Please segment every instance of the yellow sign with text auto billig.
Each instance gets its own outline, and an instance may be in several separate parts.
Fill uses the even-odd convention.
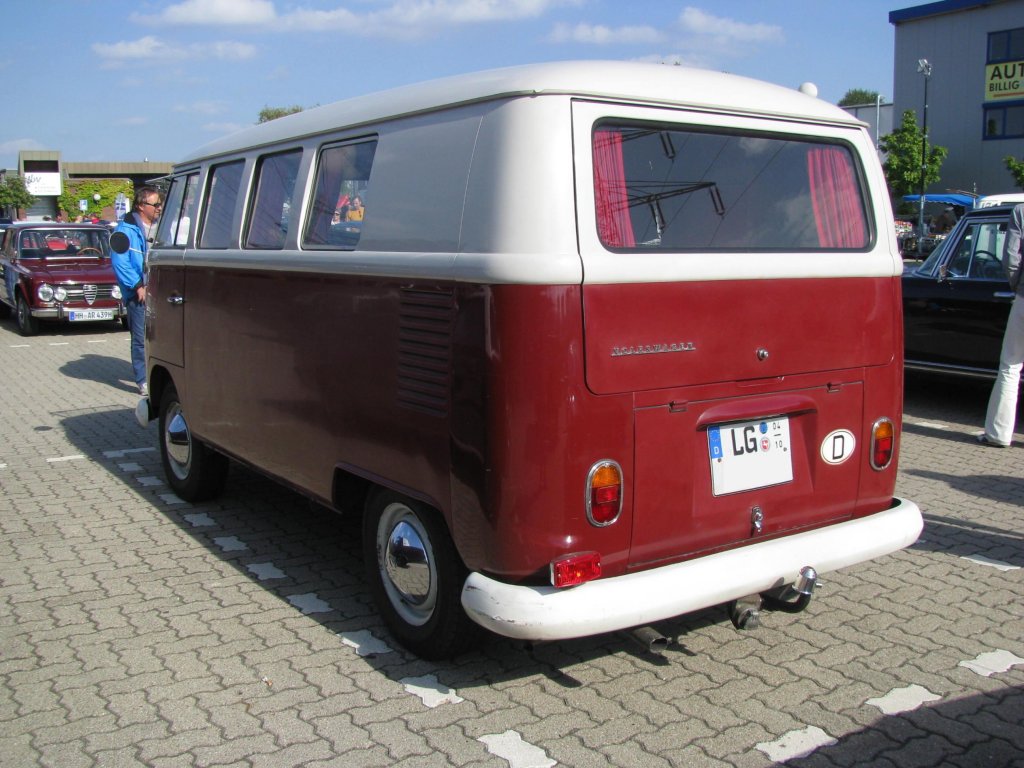
[[[986,65],[985,86],[985,100],[989,101],[1010,98],[1024,98],[1024,61],[1016,61]]]

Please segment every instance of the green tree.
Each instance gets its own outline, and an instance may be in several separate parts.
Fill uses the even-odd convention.
[[[1016,184],[1024,191],[1024,159],[1018,160],[1012,156],[1008,156],[1003,159],[1008,170],[1014,178]]]
[[[19,209],[27,209],[35,203],[36,199],[27,189],[23,178],[18,175],[9,175],[0,180],[0,210],[8,212],[12,218],[16,216]]]
[[[289,107],[273,107],[265,106],[259,113],[257,124],[261,124],[282,117],[303,111],[303,107],[297,105],[293,105]]]
[[[847,106],[856,106],[868,104],[875,104],[879,96],[878,92],[865,89],[854,88],[848,90],[841,100],[838,102],[838,106],[844,107]]]
[[[916,121],[916,113],[912,110],[905,110],[902,117],[902,124],[891,133],[881,138],[879,144],[882,151],[887,155],[883,166],[890,193],[897,203],[904,195],[920,193],[922,184],[922,146],[924,142],[923,134]],[[924,188],[940,180],[940,168],[948,153],[948,148],[927,144],[924,151],[925,161]]]

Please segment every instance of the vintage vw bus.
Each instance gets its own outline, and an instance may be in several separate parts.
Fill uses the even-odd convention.
[[[175,166],[158,235],[150,254],[147,340],[150,400],[141,411],[157,420],[168,481],[182,498],[196,500],[221,492],[229,458],[247,464],[327,505],[361,510],[370,588],[389,628],[400,642],[425,657],[445,656],[464,648],[476,623],[505,636],[543,641],[632,628],[716,604],[747,605],[737,624],[754,619],[762,595],[792,611],[805,606],[817,574],[885,555],[913,543],[923,523],[917,505],[894,496],[902,401],[901,266],[883,174],[866,128],[844,111],[797,91],[720,73],[639,63],[579,62],[518,67],[462,76],[351,99],[262,124],[209,144]]]

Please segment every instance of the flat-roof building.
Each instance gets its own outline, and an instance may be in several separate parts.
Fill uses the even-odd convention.
[[[958,190],[979,194],[995,194],[1019,189],[1003,160],[1009,155],[1024,160],[1024,0],[944,0],[890,12],[889,20],[895,27],[894,62],[894,127],[900,126],[904,110],[915,110],[919,127],[925,123],[925,90],[927,81],[927,131],[930,144],[948,147],[949,153],[940,170],[941,180],[925,191],[934,193]]]

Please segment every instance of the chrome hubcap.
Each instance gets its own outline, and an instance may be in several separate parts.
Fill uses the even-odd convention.
[[[419,626],[425,624],[432,616],[436,601],[437,580],[436,569],[429,537],[419,518],[405,504],[395,503],[387,507],[381,517],[378,527],[378,562],[383,583],[390,601],[403,620],[412,625]]]
[[[191,455],[191,438],[189,429],[180,405],[176,403],[168,411],[164,436],[164,442],[171,469],[178,478],[183,479],[187,478],[190,467]]]

